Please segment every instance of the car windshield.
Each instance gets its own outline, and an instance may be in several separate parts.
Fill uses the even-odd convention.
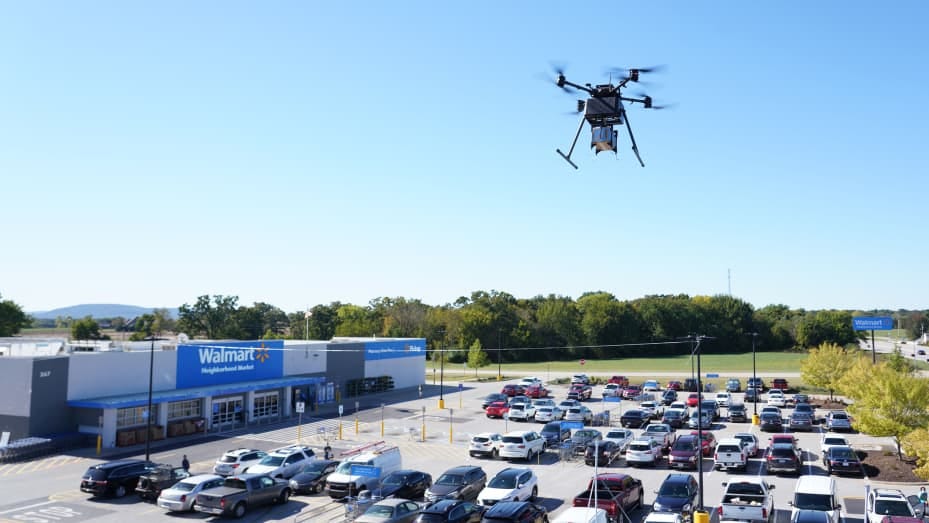
[[[829,511],[833,510],[831,502],[831,496],[824,494],[795,493],[794,502],[793,502],[796,509],[806,510]]]
[[[442,474],[435,483],[438,485],[448,485],[455,486],[463,484],[464,476],[457,474]]]
[[[560,430],[560,425],[547,425],[542,428],[542,433],[560,433],[561,429]]]
[[[857,456],[852,449],[848,448],[842,448],[832,447],[829,451],[830,458],[838,460],[856,460]]]
[[[662,433],[670,432],[669,427],[667,427],[663,425],[650,425],[647,427],[645,432],[649,432]]]
[[[508,475],[499,475],[495,477],[488,483],[487,487],[489,488],[512,489],[516,487],[517,478],[516,475],[506,474]]]
[[[375,504],[370,507],[365,513],[366,516],[386,517],[390,517],[393,513],[394,507],[385,505],[381,505]]]
[[[543,413],[550,413],[553,411],[551,407],[543,407],[537,410],[540,412]]]
[[[828,437],[824,439],[823,444],[830,445],[848,445],[844,438],[838,437]]]
[[[881,500],[879,499],[875,501],[875,508],[874,512],[880,515],[903,516],[913,516],[909,503],[903,500]]]
[[[280,456],[273,456],[269,455],[264,458],[259,462],[261,465],[274,466],[276,467],[281,465],[286,457]]]
[[[696,440],[694,439],[682,440],[680,439],[675,442],[673,446],[673,450],[678,451],[691,451],[695,449]]]
[[[406,480],[409,474],[390,473],[383,481],[383,485],[402,485]]]
[[[306,473],[318,473],[325,469],[328,465],[327,461],[321,460],[312,461],[302,467],[301,472]]]
[[[196,487],[196,483],[182,481],[173,485],[171,488],[173,490],[185,492],[190,492]]]
[[[671,411],[666,411],[664,415],[667,418],[676,418],[681,417],[681,413],[677,411],[673,410],[669,410]]]
[[[337,468],[336,472],[342,474],[350,475],[351,467],[352,464],[350,462],[346,461],[347,462],[342,462]]]
[[[487,442],[491,439],[487,437],[478,436],[472,437],[472,441],[479,443],[483,443]]]
[[[612,431],[607,434],[606,438],[617,439],[624,439],[626,436],[628,434],[622,431]]]
[[[225,455],[223,455],[220,460],[221,463],[234,463],[237,461],[237,457],[233,456]]]
[[[674,483],[665,482],[662,485],[658,493],[659,496],[669,497],[684,498],[688,497],[688,494],[686,485],[681,483]]]

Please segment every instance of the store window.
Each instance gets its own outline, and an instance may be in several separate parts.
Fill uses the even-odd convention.
[[[142,406],[138,407],[122,408],[117,409],[117,428],[121,428],[146,425],[148,421],[145,414],[147,411],[147,406]],[[152,407],[152,421],[154,425],[158,418],[158,409],[159,405],[155,404]]]
[[[192,400],[187,400],[168,403],[168,421],[188,418],[199,417],[202,415],[202,400],[196,399]]]
[[[257,419],[258,418],[273,417],[278,415],[280,403],[279,400],[279,395],[277,392],[255,394],[254,403],[253,417]]]

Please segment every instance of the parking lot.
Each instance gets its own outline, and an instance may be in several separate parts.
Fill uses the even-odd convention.
[[[194,442],[186,447],[153,452],[152,461],[179,464],[182,453],[190,457],[192,473],[210,472],[214,461],[228,448],[251,447],[265,450],[297,442],[299,432],[301,442],[315,447],[319,456],[328,438],[337,454],[351,447],[381,440],[401,448],[404,468],[423,470],[436,478],[444,471],[456,465],[475,464],[483,467],[489,478],[508,466],[531,467],[539,478],[539,503],[548,508],[551,518],[570,505],[576,493],[584,491],[594,469],[580,460],[563,460],[557,450],[548,450],[532,463],[470,458],[467,444],[474,433],[540,429],[542,424],[486,418],[480,404],[486,394],[499,391],[503,384],[495,381],[462,386],[460,393],[457,384],[446,384],[444,398],[446,409],[440,411],[435,395],[420,399],[413,390],[410,399],[359,411],[356,433],[355,412],[346,412],[342,420],[342,439],[338,439],[338,419],[312,420],[299,428],[292,424],[259,430],[252,428],[211,440]],[[83,455],[56,456],[0,469],[0,521],[151,521],[172,518],[187,520],[214,519],[202,514],[166,514],[162,509],[131,496],[121,499],[94,499],[78,490],[81,476],[89,465],[99,462],[90,452]],[[323,495],[296,496],[285,505],[250,510],[242,521],[342,521],[345,507]],[[795,476],[768,476],[762,458],[751,459],[744,476],[764,475],[775,488],[776,520],[788,522]],[[862,521],[866,478],[841,478],[836,480],[846,522]],[[644,482],[646,511],[654,498],[654,492],[670,471],[665,460],[653,468],[630,468],[620,459],[605,470],[628,473]],[[818,452],[822,428],[818,424],[812,432],[796,434],[804,459],[803,474],[826,475]],[[708,511],[719,504],[723,490],[722,483],[740,475],[712,470],[712,459],[705,459],[703,479],[703,502]],[[711,428],[718,439],[740,432],[754,432],[765,448],[768,435],[749,423],[730,423],[724,417]],[[605,403],[600,400],[600,387],[594,387],[594,397],[585,403],[594,413],[608,411],[615,422],[625,410],[638,406],[636,402]],[[851,445],[861,449],[874,449],[879,441],[863,434],[847,434]],[[566,398],[566,385],[549,385],[557,401]],[[910,495],[918,489],[917,485],[893,486]],[[630,514],[635,522],[644,518],[645,510]],[[753,411],[752,403],[747,404],[749,420]],[[425,441],[421,430],[424,423],[426,428]],[[734,398],[741,402],[741,393]]]

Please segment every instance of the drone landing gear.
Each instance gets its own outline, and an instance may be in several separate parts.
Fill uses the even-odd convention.
[[[577,170],[579,168],[571,160],[570,158],[576,145],[578,139],[581,131],[586,120],[582,118],[580,124],[573,142],[571,148],[566,156],[560,149],[556,149],[556,152],[561,156],[573,167]]]

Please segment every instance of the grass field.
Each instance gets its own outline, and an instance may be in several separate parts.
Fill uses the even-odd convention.
[[[691,372],[691,358],[688,354],[679,356],[648,358],[633,358],[609,360],[587,360],[583,366],[577,361],[570,361],[510,364],[501,365],[504,372],[529,373],[540,373],[544,371],[561,372],[607,373],[620,374],[627,372],[673,372]],[[701,369],[703,373],[710,372],[717,373],[752,372],[752,352],[742,354],[709,354],[701,356]],[[756,357],[757,372],[798,372],[801,359],[805,357],[805,353],[793,352],[757,352]],[[484,369],[496,368],[493,364]],[[446,365],[447,370],[455,365]]]

